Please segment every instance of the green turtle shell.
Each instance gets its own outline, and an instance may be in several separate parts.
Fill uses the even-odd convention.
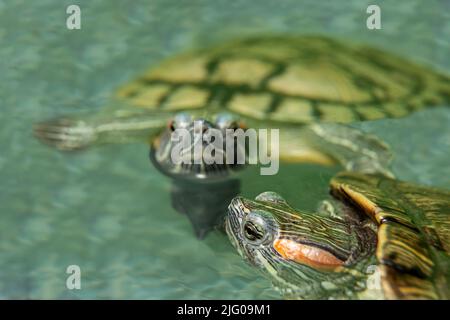
[[[176,56],[169,59],[118,90],[117,97],[129,105],[144,108],[167,110],[184,110],[204,108],[216,108],[233,112],[253,119],[298,123],[309,123],[318,121],[348,123],[353,121],[377,119],[387,117],[400,117],[419,109],[444,104],[450,100],[450,82],[449,78],[385,52],[371,48],[354,45],[322,37],[280,37],[251,38]]]
[[[450,192],[429,187],[420,186],[378,176],[345,172],[338,175],[331,180],[331,188],[334,194],[341,198],[354,204],[368,214],[378,225],[378,241],[376,255],[381,271],[383,290],[387,298],[398,299],[449,299],[450,291]]]

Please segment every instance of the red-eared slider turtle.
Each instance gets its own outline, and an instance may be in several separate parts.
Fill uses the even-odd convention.
[[[331,182],[331,192],[334,198],[321,204],[319,212],[313,213],[294,209],[278,194],[270,192],[261,193],[254,201],[239,197],[232,200],[226,222],[227,233],[240,255],[265,273],[286,298],[323,298],[449,299],[450,292],[450,192],[403,182],[377,175],[343,172],[335,176]]]
[[[249,38],[191,52],[173,57],[117,90],[113,106],[98,114],[53,120],[35,125],[34,133],[41,141],[63,150],[79,149],[98,144],[131,142],[151,139],[177,111],[183,110],[195,117],[211,118],[217,113],[226,111],[240,118],[250,128],[280,128],[280,158],[290,160],[323,163],[341,162],[347,169],[356,170],[379,171],[387,165],[389,153],[385,145],[373,137],[367,136],[356,130],[340,125],[356,121],[405,116],[411,112],[432,106],[448,104],[450,97],[450,81],[448,77],[382,51],[322,37],[307,36],[301,37],[274,36]]]

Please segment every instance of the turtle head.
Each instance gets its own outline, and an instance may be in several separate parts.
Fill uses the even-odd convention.
[[[366,276],[361,270],[366,270],[368,265],[374,262],[369,258],[373,253],[373,247],[368,248],[366,231],[349,221],[319,214],[313,214],[296,210],[289,206],[286,201],[277,194],[272,192],[266,192],[259,195],[254,201],[240,197],[234,198],[229,206],[229,211],[226,221],[226,229],[229,237],[234,246],[245,260],[262,271],[273,282],[275,286],[285,297],[311,299],[330,297],[352,297],[355,292],[363,289]]]
[[[233,115],[225,113],[219,114],[214,119],[200,118],[194,118],[186,113],[179,113],[169,122],[166,129],[153,141],[150,153],[150,157],[154,165],[163,173],[174,178],[204,180],[218,179],[228,177],[231,172],[245,166],[245,148],[237,143],[236,138],[231,141],[227,138],[227,132],[245,128]]]

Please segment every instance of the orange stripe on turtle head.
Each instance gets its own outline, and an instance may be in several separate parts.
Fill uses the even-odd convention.
[[[344,262],[336,257],[332,254],[325,250],[316,247],[303,244],[297,242],[293,240],[285,239],[279,239],[274,242],[274,248],[283,258],[303,264],[316,268],[333,268],[341,266]]]

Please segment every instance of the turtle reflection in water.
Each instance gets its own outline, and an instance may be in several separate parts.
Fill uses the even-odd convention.
[[[377,175],[344,172],[335,176],[331,182],[331,193],[335,197],[322,203],[319,212],[313,213],[292,208],[280,195],[270,192],[261,193],[254,201],[238,197],[231,202],[226,222],[226,229],[230,239],[242,257],[263,272],[286,298],[296,298],[313,299],[317,298],[410,299],[450,299],[450,192],[403,182]]]
[[[246,165],[246,150],[244,145],[239,144],[238,139],[226,140],[226,130],[233,132],[237,129],[245,129],[231,115],[223,113],[217,116],[214,122],[203,119],[193,119],[188,114],[180,113],[173,118],[169,123],[166,130],[152,142],[150,154],[151,161],[158,170],[172,179],[171,194],[172,206],[179,212],[187,215],[193,226],[198,239],[203,239],[210,230],[222,224],[226,214],[228,205],[233,198],[240,193],[240,182],[235,173]],[[178,163],[173,160],[175,148],[182,142],[180,137],[176,137],[177,129],[185,129],[190,138],[187,144],[178,150],[178,156],[187,156],[187,160]],[[202,148],[212,144],[216,147],[214,153],[202,152],[194,152],[200,143]],[[227,160],[226,143],[232,143],[232,161]],[[221,141],[215,141],[212,137],[213,131],[222,137]],[[241,157],[242,161],[236,161]]]

